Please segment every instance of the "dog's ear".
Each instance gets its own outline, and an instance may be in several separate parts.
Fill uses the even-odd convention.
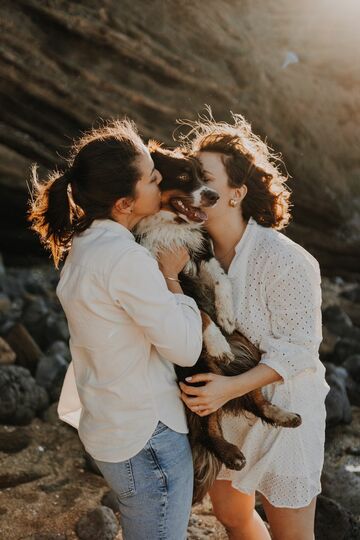
[[[163,143],[161,143],[153,139],[149,139],[147,146],[150,153],[154,153],[155,151],[159,151],[159,150],[162,146]]]

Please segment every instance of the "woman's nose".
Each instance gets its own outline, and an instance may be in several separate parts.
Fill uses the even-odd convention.
[[[158,179],[157,180],[157,184],[158,184],[162,181],[162,177],[161,173],[157,170]]]

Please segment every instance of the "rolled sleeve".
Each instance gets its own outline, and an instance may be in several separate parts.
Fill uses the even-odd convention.
[[[113,268],[110,275],[108,286],[110,296],[135,322],[143,331],[150,343],[154,345],[160,354],[169,361],[182,366],[191,366],[195,364],[201,352],[202,344],[202,325],[200,312],[194,300],[182,294],[174,294],[169,291],[164,278],[155,259],[145,250],[136,249],[122,257]]]
[[[315,371],[317,367],[319,347],[322,339],[321,312],[321,280],[319,266],[314,258],[304,258],[290,261],[275,279],[272,275],[266,288],[267,303],[270,314],[272,334],[261,339],[259,347],[262,352],[260,363],[267,365],[279,373],[284,381],[307,371]]]

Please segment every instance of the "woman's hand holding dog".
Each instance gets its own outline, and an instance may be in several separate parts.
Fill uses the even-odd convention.
[[[209,415],[217,410],[230,400],[240,396],[239,391],[239,385],[233,385],[233,377],[229,377],[211,373],[206,373],[202,374],[196,374],[186,380],[192,383],[205,382],[206,384],[200,387],[187,385],[181,382],[179,384],[182,391],[181,398],[190,410],[201,416]],[[243,393],[248,392],[245,388]]]
[[[179,274],[190,259],[188,251],[185,247],[181,247],[174,249],[161,251],[158,256],[158,261],[159,267],[163,274],[170,277],[177,278]]]
[[[185,379],[192,383],[204,382],[206,385],[200,387],[190,386],[180,382],[181,394],[182,399],[189,409],[200,416],[205,416],[211,414],[217,410],[230,400],[244,395],[251,391],[271,383],[284,381],[281,376],[277,371],[264,364],[260,364],[255,367],[240,375],[234,376],[226,376],[210,373],[196,374]]]
[[[187,263],[190,259],[187,249],[183,247],[181,247],[174,249],[161,251],[158,256],[158,261],[159,267],[165,278],[167,283],[168,288],[171,292],[176,293],[181,293],[183,292],[180,285],[178,281],[178,275],[183,269]]]

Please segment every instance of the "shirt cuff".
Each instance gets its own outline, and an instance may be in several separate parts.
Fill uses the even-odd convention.
[[[262,365],[266,365],[274,370],[281,376],[283,380],[276,381],[276,383],[282,384],[288,379],[288,375],[286,371],[281,363],[271,359],[265,357],[260,360],[259,365],[264,364]]]

